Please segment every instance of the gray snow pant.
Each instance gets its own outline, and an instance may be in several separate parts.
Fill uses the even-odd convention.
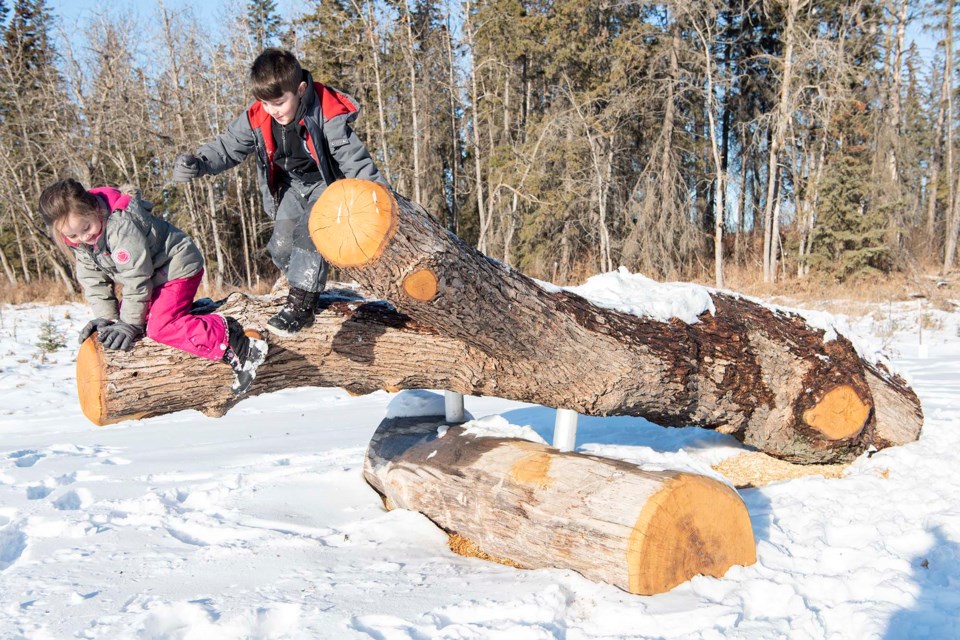
[[[328,264],[318,252],[310,237],[308,223],[311,207],[325,189],[326,185],[323,181],[307,185],[294,181],[290,186],[283,189],[276,216],[272,235],[267,248],[275,265],[285,274],[291,287],[313,292],[323,291],[328,276]]]

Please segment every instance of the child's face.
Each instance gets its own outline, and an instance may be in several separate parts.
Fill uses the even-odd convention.
[[[66,218],[60,226],[60,231],[63,236],[72,243],[95,244],[101,233],[103,223],[99,216],[94,216],[86,215],[85,217],[72,212],[66,216]]]
[[[271,100],[262,100],[262,104],[269,115],[282,125],[286,125],[291,123],[295,117],[300,104],[300,100],[304,94],[306,89],[306,82],[301,82],[296,92],[286,91],[278,98]]]

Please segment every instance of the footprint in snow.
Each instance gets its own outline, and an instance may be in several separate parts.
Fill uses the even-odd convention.
[[[43,484],[37,484],[28,486],[26,490],[26,495],[28,500],[37,500],[45,498],[53,492],[54,488],[45,483]]]
[[[46,455],[36,450],[19,450],[8,455],[8,458],[13,459],[16,466],[22,468],[31,467],[37,463],[41,459]]]
[[[27,537],[18,524],[13,524],[0,529],[0,572],[4,571],[14,564],[21,556],[25,550],[27,545]]]
[[[80,510],[85,508],[90,505],[93,501],[92,495],[89,490],[83,489],[76,489],[67,492],[53,502],[53,506],[57,509],[63,511]]]

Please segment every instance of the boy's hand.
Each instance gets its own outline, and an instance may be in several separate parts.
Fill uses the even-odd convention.
[[[118,322],[110,324],[99,329],[98,333],[101,344],[107,349],[116,350],[128,351],[132,349],[135,342],[144,336],[144,328],[141,326],[129,324],[119,320]]]
[[[97,318],[87,323],[79,333],[79,342],[81,345],[94,333],[99,331],[103,327],[113,323],[115,321],[105,318]]]
[[[189,153],[181,153],[174,159],[173,180],[176,182],[187,182],[202,175],[203,171],[202,162],[197,156]]]

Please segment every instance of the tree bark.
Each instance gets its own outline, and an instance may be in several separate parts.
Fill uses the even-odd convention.
[[[471,88],[470,98],[473,111],[472,141],[474,161],[479,230],[477,246],[480,251],[486,251],[487,245],[487,232],[492,212],[488,215],[485,209],[482,164],[482,152],[480,144],[480,132],[481,116],[479,110],[479,102],[480,98],[477,86],[477,77],[481,64],[476,57],[477,49],[474,37],[473,17],[471,15],[471,0],[466,0],[465,7],[465,23],[466,45],[470,50],[473,63],[470,74]]]
[[[768,158],[766,200],[764,212],[763,277],[764,282],[776,282],[776,258],[779,247],[779,238],[775,235],[780,227],[775,205],[775,196],[779,202],[776,188],[780,173],[780,160],[779,155],[784,142],[790,111],[793,77],[793,55],[796,36],[796,21],[802,4],[807,5],[805,0],[785,0],[786,23],[782,35],[784,43],[780,92],[775,119],[771,125],[772,129]]]
[[[526,276],[484,256],[438,225],[421,207],[375,183],[342,179],[328,189],[313,208],[309,227],[315,243],[326,259],[356,280],[365,292],[392,302],[398,310],[419,323],[481,351],[495,361],[495,396],[522,399],[537,395],[539,403],[593,415],[638,415],[666,425],[697,425],[733,434],[744,442],[777,457],[801,463],[848,461],[872,445],[916,439],[923,421],[918,398],[902,379],[861,359],[849,341],[841,336],[832,339],[794,314],[774,310],[732,295],[710,292],[714,313],[702,313],[697,323],[664,322],[598,307],[570,292],[544,288]]]
[[[8,260],[1,246],[0,248],[0,263],[2,265],[4,272],[9,284],[16,285],[17,281],[16,275]]]
[[[271,351],[250,393],[255,395],[293,386],[340,386],[355,394],[381,389],[446,389],[470,395],[489,395],[573,410],[590,415],[637,415],[667,426],[701,426],[729,433],[772,456],[802,463],[847,462],[870,446],[881,448],[916,440],[923,421],[918,399],[900,378],[862,360],[843,336],[831,340],[794,314],[777,311],[732,295],[710,293],[715,311],[702,313],[698,323],[664,322],[601,308],[570,292],[548,289],[469,248],[414,205],[369,182],[341,180],[327,190],[333,194],[352,183],[381,192],[377,204],[386,214],[386,232],[377,231],[359,212],[357,197],[339,207],[344,225],[383,245],[355,254],[366,266],[356,266],[346,254],[332,252],[318,237],[346,246],[334,225],[315,233],[324,204],[315,208],[310,228],[323,255],[376,294],[395,301],[399,312],[384,303],[333,295],[325,296],[315,324],[291,338],[271,338]],[[230,369],[146,340],[130,353],[103,350],[93,338],[82,347],[77,364],[78,391],[84,413],[97,425],[191,408],[219,416],[238,400],[229,392]],[[234,293],[219,310],[251,327],[261,326],[282,304],[282,298],[253,298]],[[325,195],[319,202],[338,201]]]
[[[406,28],[408,56],[406,60],[410,84],[409,88],[412,135],[413,184],[414,196],[417,201],[422,201],[421,182],[420,144],[419,123],[417,63],[417,50],[412,29],[412,17],[404,1],[404,13],[403,18]]]
[[[723,233],[725,218],[725,189],[726,173],[721,155],[720,146],[716,136],[714,75],[711,49],[714,39],[711,26],[716,16],[705,16],[703,28],[694,21],[694,27],[703,48],[706,86],[706,109],[709,126],[710,149],[715,171],[714,192],[713,204],[714,208],[714,283],[717,288],[724,288],[723,262]],[[726,141],[722,152],[726,155]]]
[[[491,372],[496,366],[490,358],[457,340],[444,337],[398,313],[382,302],[370,301],[342,292],[323,295],[315,324],[286,339],[269,335],[270,351],[246,397],[296,386],[341,387],[356,395],[380,390],[447,388],[469,394],[494,395],[498,386]],[[220,417],[240,399],[230,392],[231,369],[144,338],[131,352],[107,351],[93,337],[80,348],[76,372],[80,404],[85,415],[97,426],[189,409]],[[262,326],[282,305],[286,296],[251,297],[234,292],[215,311],[238,319],[247,327]]]
[[[935,124],[931,145],[927,184],[926,236],[931,248],[936,246],[935,232],[936,228],[936,208],[940,165],[942,161],[943,136],[942,132],[945,118],[945,100],[942,96],[938,103],[937,117]]]
[[[755,543],[747,509],[735,491],[723,483],[702,476],[668,471],[648,472],[624,462],[573,453],[562,453],[541,444],[506,438],[477,438],[466,435],[462,427],[446,425],[443,416],[384,419],[371,441],[364,464],[364,478],[385,497],[388,508],[405,508],[423,513],[442,528],[472,541],[485,553],[524,568],[562,568],[575,570],[589,579],[607,582],[635,594],[650,595],[663,592],[699,574],[721,577],[732,565],[750,565],[756,561]]]

